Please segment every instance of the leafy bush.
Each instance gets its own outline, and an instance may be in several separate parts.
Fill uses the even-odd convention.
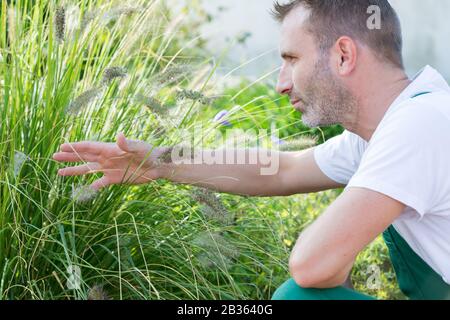
[[[165,7],[149,1],[134,1],[132,7],[109,1],[79,1],[80,6],[63,7],[54,2],[40,2],[16,1],[12,6],[3,1],[0,19],[1,86],[0,167],[0,299],[85,299],[91,297],[154,299],[246,298],[267,296],[266,284],[259,281],[261,289],[255,290],[254,285],[264,271],[280,269],[278,260],[265,261],[279,252],[268,222],[258,229],[265,236],[264,247],[237,241],[246,236],[227,226],[216,225],[201,214],[199,203],[192,200],[190,188],[177,187],[158,181],[143,187],[114,186],[97,194],[86,186],[99,176],[65,179],[55,175],[59,166],[51,157],[62,142],[89,140],[111,141],[119,131],[154,144],[173,144],[179,141],[176,128],[189,127],[195,114],[201,111],[199,106],[187,96],[178,102],[177,92],[184,90],[207,90],[208,78],[215,67],[196,44],[189,24],[197,22],[186,19],[185,9],[175,16]],[[246,261],[233,271],[237,258]],[[253,219],[243,218],[250,225],[255,226]],[[204,256],[206,250],[214,256]]]

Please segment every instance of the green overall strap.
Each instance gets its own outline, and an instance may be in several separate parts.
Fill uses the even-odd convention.
[[[411,99],[413,99],[417,97],[431,93],[432,92],[423,92],[419,93],[411,97]]]
[[[442,277],[438,274],[412,250],[408,244],[398,233],[392,225],[382,234],[388,248],[392,263],[396,274],[400,289],[408,297],[413,300],[446,300],[450,299],[450,285],[445,282]]]

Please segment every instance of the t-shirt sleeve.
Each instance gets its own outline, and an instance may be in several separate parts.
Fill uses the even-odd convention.
[[[314,157],[317,164],[321,170],[326,176],[340,184],[345,185],[348,183],[358,168],[364,148],[365,141],[358,136],[346,130],[343,134],[330,139],[323,144],[316,147],[314,151]]]
[[[390,117],[388,122],[374,135],[361,160],[360,166],[346,187],[360,187],[372,190],[386,195],[401,202],[407,206],[416,210],[421,216],[432,211],[434,206],[449,192],[448,178],[450,173],[449,166],[450,149],[449,120],[442,114],[436,110],[413,105],[402,109]]]

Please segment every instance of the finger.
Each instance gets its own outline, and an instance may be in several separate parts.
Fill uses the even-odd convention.
[[[95,181],[91,184],[91,188],[92,188],[97,191],[110,185],[111,184],[109,180],[106,176],[103,176],[103,177]]]
[[[84,141],[84,142],[69,143],[65,143],[61,145],[60,150],[62,152],[71,152],[99,154],[104,150],[106,144],[101,142]]]
[[[53,159],[60,162],[79,162],[83,161],[88,162],[97,162],[99,157],[96,155],[88,153],[80,153],[62,152],[58,152],[60,153],[56,153],[53,155]]]
[[[73,167],[69,167],[62,169],[58,170],[58,175],[63,176],[78,176],[86,174],[90,174],[95,173],[100,171],[100,164],[96,163],[90,163],[82,165]]]

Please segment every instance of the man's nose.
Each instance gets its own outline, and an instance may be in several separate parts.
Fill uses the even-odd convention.
[[[285,95],[289,95],[292,90],[292,86],[293,86],[291,78],[289,74],[287,74],[286,69],[285,71],[283,67],[280,72],[277,85],[276,87],[276,91],[280,94]]]

